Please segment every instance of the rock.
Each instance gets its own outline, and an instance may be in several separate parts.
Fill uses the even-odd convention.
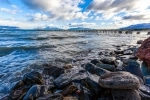
[[[141,100],[150,100],[150,87],[149,87],[145,85],[141,85],[139,91],[140,97],[141,95]]]
[[[73,75],[72,75],[71,80],[72,82],[79,81],[77,82],[81,81],[80,82],[88,77],[88,76],[85,72],[81,73],[83,72],[78,72],[80,73],[77,73]]]
[[[138,34],[140,34],[140,32],[135,33]]]
[[[125,67],[124,68],[125,71],[130,72],[130,73],[140,77],[142,79],[143,79],[143,75],[141,69],[140,68],[140,64],[136,61],[132,60],[128,60],[128,65]]]
[[[140,82],[138,78],[128,72],[125,72],[120,71],[116,72],[106,73],[100,76],[99,82],[100,86],[105,88],[120,89],[138,89],[140,86]]]
[[[110,71],[115,71],[115,66],[113,65],[107,64],[103,64],[97,63],[96,66]]]
[[[143,40],[139,40],[138,39],[137,44],[142,44],[143,42]]]
[[[95,75],[101,76],[103,74],[108,73],[110,72],[106,70],[98,67],[90,63],[88,63],[85,65],[85,69],[92,74],[97,74]]]
[[[39,97],[44,95],[48,94],[48,90],[47,86],[41,85],[33,85],[29,90],[25,96],[24,96],[23,100],[34,100]]]
[[[145,77],[146,76],[150,75],[150,66],[149,68],[147,64],[143,62],[141,66],[142,73]]]
[[[60,94],[47,94],[49,95],[45,95],[41,97],[40,97],[37,99],[35,100],[63,100],[63,96]]]
[[[61,88],[65,86],[71,82],[71,74],[69,73],[65,73],[59,76],[59,77],[54,80],[55,85],[59,88]]]
[[[103,57],[105,58],[101,58],[100,61],[105,64],[114,64],[114,61],[117,59],[114,57]]]
[[[78,98],[74,96],[67,96],[62,98],[64,99],[62,100],[78,100]]]
[[[120,70],[120,72],[123,68],[123,62],[120,60],[116,60],[114,61],[115,65],[116,66],[117,66],[116,70]]]
[[[12,88],[11,90],[15,90],[21,87],[24,87],[24,82],[22,81],[18,81]]]
[[[26,94],[26,89],[25,91],[24,87],[22,87],[11,91],[9,95],[10,98],[14,100],[15,100],[21,97],[22,97],[22,93],[24,95],[25,92]],[[21,99],[22,99],[23,98],[21,98]]]
[[[38,72],[34,71],[27,73],[23,76],[23,79],[22,79],[25,85],[31,85],[32,86],[34,84],[42,84],[43,83],[43,79],[42,75]]]
[[[123,54],[123,51],[121,50],[117,50],[113,52],[116,52],[114,53],[118,55],[119,54]]]
[[[94,94],[94,97],[99,97],[101,90],[102,92],[100,85],[96,82],[89,78],[87,78],[81,83]]]
[[[73,68],[73,65],[71,64],[67,64],[62,68],[69,69]]]
[[[145,84],[149,84],[150,86],[150,74],[149,76],[145,76],[144,78],[145,80]]]
[[[133,51],[129,50],[126,50],[122,53],[125,55],[129,55],[133,54]]]
[[[66,86],[68,87],[63,90],[63,94],[64,96],[69,95],[76,91],[77,91],[78,88],[73,84],[72,84],[68,86]]]
[[[150,32],[148,32],[147,35],[150,35]]]
[[[53,77],[49,77],[46,79],[44,79],[44,85],[47,85],[49,88],[50,89],[55,87],[54,80],[54,78]]]
[[[92,60],[91,60],[90,64],[91,63],[95,65],[98,63],[103,63],[96,59]]]
[[[59,77],[60,75],[64,73],[64,69],[62,68],[61,68],[54,66],[50,66],[52,67],[44,68],[43,73],[43,75],[49,75],[54,77],[55,78]]]
[[[121,90],[117,89],[112,89],[111,94],[112,92],[113,100],[141,100],[141,99],[137,91],[135,90],[119,89]]]
[[[149,68],[150,66],[150,37],[148,38],[147,39],[143,41],[142,45],[140,46],[138,50],[137,55],[139,58],[141,60],[148,65]]]

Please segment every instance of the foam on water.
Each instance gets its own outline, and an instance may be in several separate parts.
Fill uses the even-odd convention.
[[[15,82],[16,81],[25,73],[32,70],[36,70],[40,69],[41,66],[30,66],[31,64],[40,63],[45,63],[56,60],[57,59],[73,59],[76,55],[84,52],[84,53],[89,50],[95,50],[99,51],[107,49],[114,49],[114,45],[118,45],[125,44],[132,45],[136,44],[137,40],[144,39],[148,37],[148,35],[146,35],[147,31],[144,31],[137,35],[135,31],[133,34],[129,34],[109,33],[103,33],[81,32],[61,32],[39,31],[0,31],[0,85],[0,95],[1,97],[1,92],[5,93],[10,90],[8,89],[11,87],[11,83]],[[95,54],[94,52],[93,55]]]

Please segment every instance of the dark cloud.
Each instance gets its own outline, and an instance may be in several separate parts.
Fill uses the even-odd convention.
[[[129,16],[124,16],[123,19],[126,20],[146,20],[147,18],[146,19],[144,15],[131,15]],[[149,17],[149,19],[150,19],[150,18]]]

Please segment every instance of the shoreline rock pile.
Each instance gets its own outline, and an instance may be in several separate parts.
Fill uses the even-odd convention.
[[[35,71],[29,72],[24,75],[23,78],[14,85],[11,90],[10,93],[1,98],[0,100],[150,100],[150,76],[150,72],[145,73],[142,68],[150,68],[148,67],[147,66],[147,59],[149,60],[149,58],[141,58],[142,54],[143,54],[142,50],[144,46],[143,45],[149,43],[150,43],[150,41],[149,40],[145,40],[139,49],[139,51],[137,47],[131,47],[131,46],[124,50],[120,49],[125,46],[116,46],[116,50],[115,51],[107,52],[101,52],[99,53],[100,57],[99,59],[94,59],[87,63],[83,64],[80,66],[73,66],[72,64],[68,64],[62,67],[62,68],[55,66],[47,66],[47,67],[43,69],[42,73]],[[138,51],[138,55],[141,60],[146,60],[142,65],[139,63],[137,56],[136,55]],[[150,45],[148,44],[147,48],[148,47],[150,46]],[[147,51],[149,54],[150,52]]]

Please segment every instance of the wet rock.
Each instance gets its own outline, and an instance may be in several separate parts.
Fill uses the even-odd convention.
[[[108,73],[110,72],[106,70],[98,67],[90,63],[88,63],[85,65],[85,69],[92,74],[97,74],[95,75],[101,76],[103,74]]]
[[[125,72],[120,71],[116,72],[106,73],[100,76],[99,82],[100,86],[105,88],[120,89],[138,89],[140,87],[140,83],[138,78],[128,72]]]
[[[141,69],[140,68],[140,64],[136,61],[132,60],[128,60],[128,65],[125,67],[124,68],[125,71],[130,72],[130,73],[140,77],[142,79],[143,79],[143,75]]]
[[[101,89],[100,85],[96,82],[89,78],[87,78],[81,83],[94,94],[94,97],[99,97],[101,90]]]
[[[96,66],[110,71],[115,71],[115,66],[113,65],[107,64],[103,64],[97,63]]]
[[[15,100],[21,97],[22,93],[23,94],[27,91],[23,88],[25,87],[22,87],[11,91],[9,95],[10,98],[14,100]],[[21,99],[22,99],[23,98],[21,98]]]
[[[23,76],[23,79],[22,79],[25,85],[31,85],[32,86],[34,84],[42,84],[43,83],[43,79],[42,75],[38,72],[34,71],[27,73]]]
[[[138,39],[137,44],[142,44],[143,42],[143,40],[139,40]]]
[[[135,90],[119,89],[121,90],[117,89],[112,89],[111,94],[112,92],[113,100],[141,100],[141,99],[137,91]]]
[[[133,51],[129,50],[126,50],[122,53],[125,55],[129,55],[133,54]]]
[[[144,76],[146,76],[150,75],[150,66],[149,68],[147,64],[143,62],[141,66],[141,69]]]
[[[113,52],[115,52],[115,54],[123,54],[123,51],[121,50],[117,50]]]
[[[150,84],[150,74],[149,76],[145,76],[144,78],[145,80],[145,84]]]
[[[54,66],[50,66],[52,67],[44,68],[43,73],[43,75],[49,75],[54,77],[55,78],[59,77],[60,75],[64,73],[64,69],[62,68],[61,68]]]
[[[105,64],[114,64],[114,61],[117,59],[114,57],[105,57],[99,60],[101,61],[101,62]]]
[[[140,46],[138,50],[137,55],[139,58],[141,60],[147,64],[149,68],[150,66],[150,37],[148,38],[147,39],[143,41],[142,45]]]
[[[63,90],[63,94],[64,96],[69,95],[76,91],[77,91],[78,88],[73,84],[72,84],[68,86]]]
[[[141,100],[150,100],[150,87],[149,87],[145,85],[141,85],[139,91],[140,97],[141,95]]]
[[[69,73],[65,73],[59,76],[59,77],[54,80],[55,85],[59,88],[60,88],[65,86],[71,82],[71,74]]]
[[[69,69],[73,68],[73,65],[71,64],[67,64],[62,68]]]
[[[63,100],[63,96],[60,94],[47,94],[49,95],[45,95],[41,97],[40,97],[37,99],[35,100]]]
[[[21,87],[24,87],[24,82],[22,81],[18,81],[12,88],[11,90],[13,90],[17,89]]]
[[[33,85],[29,90],[23,99],[24,100],[34,100],[39,97],[44,95],[48,94],[48,90],[47,86],[41,85]]]
[[[115,60],[115,63],[114,61],[116,68],[117,66],[116,70],[120,70],[120,72],[123,68],[123,62],[120,60]]]
[[[91,60],[90,64],[91,63],[95,65],[98,63],[103,63],[96,59],[92,60]]]
[[[62,98],[64,99],[62,100],[78,100],[78,97],[74,96],[67,96]]]

